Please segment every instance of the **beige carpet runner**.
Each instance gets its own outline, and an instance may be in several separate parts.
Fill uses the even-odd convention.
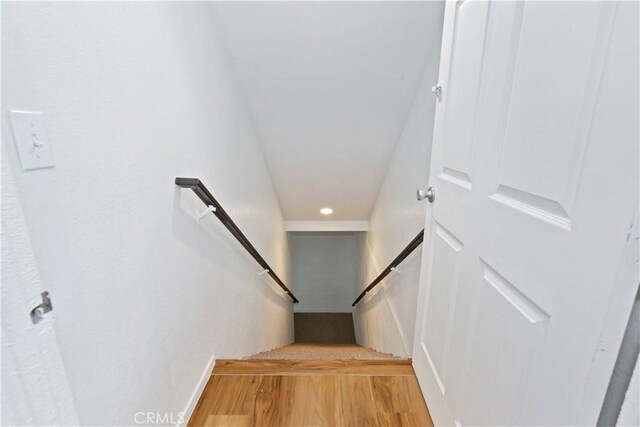
[[[276,349],[247,357],[246,359],[257,360],[398,360],[402,358],[389,354],[377,352],[377,351],[354,344],[306,344],[301,343],[287,345]]]

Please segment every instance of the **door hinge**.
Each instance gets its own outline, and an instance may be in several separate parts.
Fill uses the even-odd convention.
[[[44,314],[49,313],[53,309],[50,297],[48,291],[46,291],[41,293],[42,303],[32,309],[30,315],[33,323],[36,324],[44,319]]]

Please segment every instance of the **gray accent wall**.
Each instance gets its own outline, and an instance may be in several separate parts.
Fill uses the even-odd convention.
[[[295,294],[301,302],[294,307],[295,312],[330,313],[352,313],[351,303],[355,300],[360,260],[360,246],[359,232],[335,232],[327,233],[313,232],[309,233],[301,232],[291,233],[292,274]]]

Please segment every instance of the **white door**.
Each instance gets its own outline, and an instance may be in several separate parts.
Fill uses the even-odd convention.
[[[74,404],[66,376],[53,327],[53,312],[47,313],[37,324],[33,324],[30,315],[31,310],[42,302],[41,295],[43,291],[29,237],[7,156],[3,152],[2,161],[2,228],[1,309],[2,341],[1,349],[2,399],[1,426],[30,426],[77,425],[78,421]],[[55,307],[55,295],[53,295],[53,307]]]
[[[598,343],[613,292],[627,292],[628,304],[619,309],[630,310],[636,283],[625,283],[622,291],[615,285],[627,238],[638,207],[638,3],[599,2],[496,2],[465,0],[446,4],[440,72],[441,95],[436,110],[430,183],[435,189],[435,200],[427,210],[426,234],[413,356],[414,368],[436,425],[569,425],[578,423],[595,424],[599,408],[583,411],[585,393]],[[605,382],[595,391],[604,395]]]

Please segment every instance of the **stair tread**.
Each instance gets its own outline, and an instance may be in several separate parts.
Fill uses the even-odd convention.
[[[249,360],[397,360],[401,358],[390,354],[378,352],[372,349],[360,346],[356,344],[311,344],[295,343],[264,352],[248,357]]]
[[[404,359],[382,360],[244,360],[223,359],[217,360],[212,375],[249,375],[253,374],[268,375],[366,375],[389,376],[414,376],[411,360]]]

